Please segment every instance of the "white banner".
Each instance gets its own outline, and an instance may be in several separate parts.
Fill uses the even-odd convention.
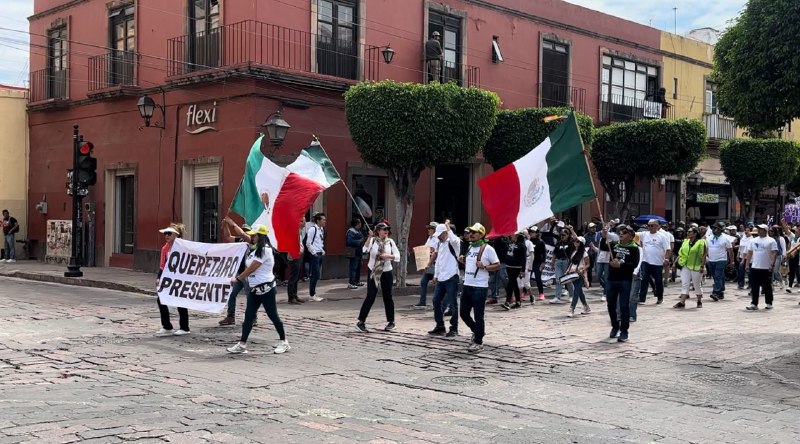
[[[544,265],[545,264],[544,268],[543,268],[541,277],[543,282],[546,282],[550,280],[555,278],[555,271],[553,267],[554,246],[545,243],[546,254]]]
[[[232,286],[230,281],[236,274],[248,247],[245,243],[210,244],[176,239],[167,257],[165,266],[157,286],[159,299],[163,305],[179,307],[211,313],[220,314],[225,310]]]

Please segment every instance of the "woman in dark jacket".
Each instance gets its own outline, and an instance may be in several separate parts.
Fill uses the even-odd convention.
[[[348,289],[357,289],[362,285],[360,282],[360,276],[362,257],[362,248],[364,244],[364,236],[362,232],[362,222],[360,218],[353,218],[351,222],[351,226],[346,235],[346,245],[348,249],[352,249],[352,256],[349,257],[349,278]]]
[[[521,294],[517,279],[525,266],[527,258],[527,249],[525,243],[525,237],[523,232],[518,232],[515,236],[513,242],[509,243],[505,262],[508,279],[506,286],[506,294],[507,292],[506,302],[501,306],[507,310],[514,308],[519,308],[521,305]],[[512,292],[515,299],[515,304],[511,305]]]

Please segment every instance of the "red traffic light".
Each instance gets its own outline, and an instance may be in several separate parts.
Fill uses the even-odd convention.
[[[79,153],[83,155],[90,155],[93,149],[93,144],[90,142],[80,142],[79,147]]]

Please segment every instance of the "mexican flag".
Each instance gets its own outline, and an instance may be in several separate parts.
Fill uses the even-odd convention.
[[[483,205],[492,221],[492,235],[508,235],[524,229],[557,213],[571,208],[595,197],[595,193],[575,116],[573,112],[547,138],[523,157],[478,181],[482,194]]]
[[[248,225],[263,224],[269,228],[269,237],[273,247],[280,251],[287,252],[294,258],[299,257],[300,251],[299,231],[301,220],[320,193],[340,180],[339,175],[321,145],[316,141],[302,151],[296,160],[285,168],[277,165],[263,155],[260,149],[263,135],[254,142],[247,159],[244,176],[231,206],[231,210],[243,217]]]

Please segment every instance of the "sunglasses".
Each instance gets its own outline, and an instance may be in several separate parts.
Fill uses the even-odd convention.
[[[170,232],[166,232],[165,234],[164,232],[164,236],[170,237],[168,236],[174,236],[175,234]]]

